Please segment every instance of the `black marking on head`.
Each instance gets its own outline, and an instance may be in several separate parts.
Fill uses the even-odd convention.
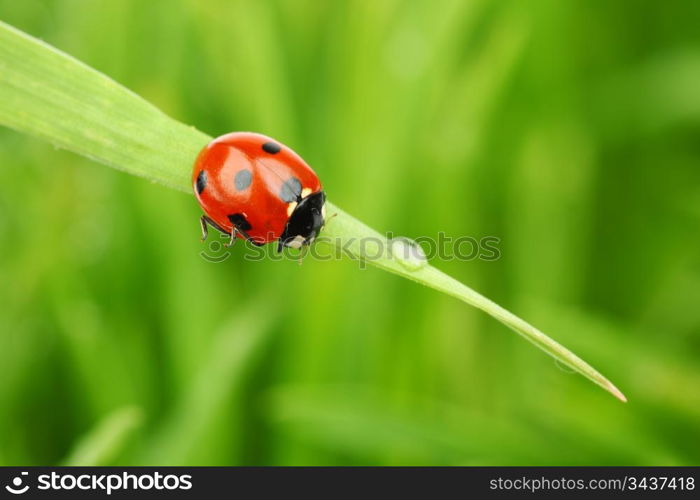
[[[274,142],[270,141],[268,142],[267,142],[262,145],[262,149],[266,152],[270,154],[276,154],[281,151],[281,149],[280,145]]]
[[[201,170],[198,175],[196,181],[196,190],[198,194],[201,194],[205,188],[207,184],[207,175],[206,171],[202,170]]]
[[[246,169],[242,169],[235,174],[234,181],[235,186],[238,191],[242,191],[248,188],[252,181],[252,174],[250,170]]]
[[[284,182],[281,189],[280,193],[280,197],[285,203],[289,203],[293,201],[297,201],[301,196],[302,187],[301,183],[299,179],[295,177],[291,177],[291,178]]]
[[[248,231],[252,229],[252,227],[243,214],[238,213],[232,214],[227,216],[230,221],[233,225],[236,228],[243,231]]]
[[[324,191],[318,191],[301,200],[293,212],[282,234],[279,239],[278,247],[287,246],[298,236],[304,238],[303,245],[307,245],[317,237],[324,224],[323,209],[326,197]]]

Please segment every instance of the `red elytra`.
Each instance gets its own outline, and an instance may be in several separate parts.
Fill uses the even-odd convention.
[[[206,223],[233,237],[245,238],[258,245],[276,241],[280,250],[284,245],[297,248],[311,243],[323,227],[325,196],[317,175],[293,150],[264,135],[247,132],[234,132],[216,138],[201,151],[194,165],[192,181],[196,196],[205,214],[202,218],[203,237],[206,237]]]

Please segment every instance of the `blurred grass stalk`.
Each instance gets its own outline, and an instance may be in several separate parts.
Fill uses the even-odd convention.
[[[199,150],[209,141],[210,137],[167,116],[152,105],[109,78],[52,47],[0,22],[0,123],[20,131],[41,137],[58,147],[67,149],[113,167],[189,193],[191,165]],[[531,325],[473,290],[429,265],[400,257],[389,248],[391,244],[374,231],[336,207],[329,204],[329,212],[339,214],[326,227],[325,236],[349,250],[357,258],[452,296],[489,314],[556,359],[580,373],[622,401],[626,401],[625,396],[608,380],[590,365]],[[379,258],[366,258],[370,253],[359,242],[377,238],[385,243],[371,252]]]
[[[108,415],[83,437],[79,440],[70,453],[64,460],[62,465],[69,466],[101,466],[109,464],[122,451],[128,440],[141,425],[143,418],[143,413],[139,408],[130,406],[119,409]]]
[[[197,452],[214,438],[206,434],[216,427],[216,419],[226,414],[224,410],[229,396],[239,400],[247,373],[270,338],[271,326],[277,315],[266,309],[266,300],[258,300],[235,312],[230,321],[225,324],[213,340],[207,362],[187,386],[179,402],[153,435],[140,448],[140,464],[145,465],[156,463],[163,465],[176,465],[184,463],[197,463]],[[238,428],[227,420],[225,426],[229,428]],[[234,411],[234,418],[241,418],[240,411]],[[237,436],[236,443],[242,440],[241,436]]]

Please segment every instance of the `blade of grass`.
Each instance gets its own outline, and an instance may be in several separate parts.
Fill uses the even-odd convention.
[[[146,101],[104,75],[49,45],[35,39],[0,21],[0,123],[17,130],[41,137],[54,145],[77,153],[125,172],[159,182],[169,187],[184,190],[189,188],[190,168],[183,168],[185,159],[194,158],[210,138],[192,127],[188,127],[170,118]]]
[[[105,164],[185,192],[191,192],[190,179],[191,165],[198,152],[210,139],[207,135],[171,119],[146,101],[102,74],[52,47],[4,23],[0,23],[0,123],[20,131],[46,139],[55,145],[75,152]],[[466,286],[432,267],[398,257],[392,253],[390,244],[376,232],[331,204],[328,212],[339,214],[327,226],[325,236],[333,239],[335,245],[343,247],[354,257],[457,298],[484,311],[503,323],[553,357],[602,387],[622,401],[626,398],[613,384],[587,363],[528,323]],[[375,240],[377,245],[359,244],[363,240]]]
[[[551,356],[587,377],[622,401],[626,401],[625,396],[606,378],[583,360],[530,324],[467,286],[429,265],[417,266],[404,262],[399,252],[392,251],[392,245],[380,243],[386,240],[378,233],[336,207],[332,207],[338,214],[325,229],[324,238],[320,239],[319,243],[330,241],[342,246],[360,258],[364,258],[363,253],[367,255],[366,261],[389,272],[397,274],[454,297],[487,313],[516,332]],[[367,240],[378,242],[374,248],[366,244]],[[359,239],[364,238],[364,245]]]
[[[71,452],[64,460],[62,465],[69,466],[97,466],[109,464],[120,452],[128,439],[141,424],[143,419],[142,411],[136,407],[123,407],[108,415],[83,437],[76,444]]]
[[[271,417],[277,422],[280,430],[316,446],[374,462],[388,449],[392,451],[392,465],[439,464],[443,465],[482,464],[497,463],[504,466],[504,460],[513,460],[509,463],[532,463],[536,458],[535,450],[550,446],[556,452],[557,445],[531,429],[488,415],[469,412],[434,401],[442,418],[436,421],[435,414],[419,408],[399,408],[376,396],[366,387],[349,385],[314,387],[299,385],[281,385],[267,394]],[[509,444],[516,440],[522,445],[515,450],[509,450]],[[499,454],[508,449],[508,459]]]
[[[144,464],[174,465],[182,463],[191,463],[197,460],[196,452],[199,445],[210,442],[205,435],[224,411],[226,404],[238,397],[248,381],[248,371],[259,359],[260,353],[270,338],[270,327],[275,318],[275,313],[271,314],[266,301],[253,302],[243,310],[238,309],[232,319],[222,326],[221,330],[213,340],[207,361],[192,380],[173,410],[143,447],[140,461]],[[227,413],[226,418],[230,419],[231,415]],[[239,441],[241,436],[235,436]]]

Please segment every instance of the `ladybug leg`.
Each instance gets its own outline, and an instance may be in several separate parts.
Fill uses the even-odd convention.
[[[309,244],[304,244],[298,254],[298,265],[301,266],[303,262],[303,260],[306,256],[309,250]]]
[[[234,245],[236,240],[237,232],[238,232],[236,228],[234,227],[230,233],[230,238],[228,242],[223,245],[226,247],[230,247]]]
[[[251,243],[257,246],[262,246],[265,244],[256,242],[255,240],[251,238],[247,231],[251,229],[251,226],[243,214],[238,213],[234,214],[228,215],[228,219],[230,220],[233,229],[231,242],[237,234],[241,235],[247,240]]]
[[[201,215],[200,222],[202,233],[202,241],[206,240],[208,236],[208,225],[211,225],[212,227],[225,234],[231,234],[222,228],[222,227],[209,217],[205,215]]]
[[[206,218],[204,215],[200,217],[200,222],[202,234],[202,236],[201,240],[204,241],[207,239],[208,235],[208,228]]]
[[[234,230],[233,231],[241,234],[247,240],[257,247],[260,247],[264,245],[264,243],[259,243],[252,238],[251,238],[249,234],[244,231],[240,228],[236,226],[234,226]]]

